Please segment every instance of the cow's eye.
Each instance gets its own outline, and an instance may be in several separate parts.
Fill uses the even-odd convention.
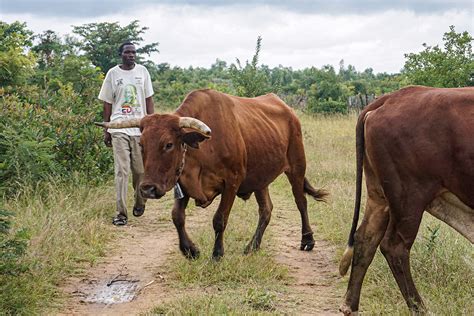
[[[173,148],[173,143],[167,143],[165,146],[165,150],[169,150]]]

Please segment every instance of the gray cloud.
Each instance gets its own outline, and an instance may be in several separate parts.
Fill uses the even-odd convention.
[[[441,0],[352,0],[262,0],[221,1],[217,0],[134,0],[130,1],[112,0],[0,0],[0,11],[6,14],[30,14],[36,16],[75,17],[94,17],[112,14],[126,14],[145,7],[155,5],[182,6],[182,5],[217,8],[230,7],[248,7],[250,11],[252,7],[259,6],[282,9],[299,13],[340,15],[353,14],[370,14],[389,10],[404,11],[409,11],[419,14],[425,14],[438,13],[450,10],[473,11],[473,4],[471,0],[455,0],[451,1]]]

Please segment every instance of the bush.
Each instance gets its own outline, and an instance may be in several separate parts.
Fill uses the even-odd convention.
[[[326,113],[330,114],[335,113],[347,113],[347,106],[345,102],[343,101],[336,101],[331,99],[325,100],[318,99],[314,98],[310,98],[308,101],[308,110],[309,112],[318,113]]]
[[[48,177],[60,177],[64,179],[73,178],[72,175],[80,173],[82,181],[98,182],[112,175],[112,156],[111,151],[102,146],[103,133],[101,129],[95,127],[92,122],[100,119],[101,106],[98,102],[86,105],[80,96],[74,90],[71,84],[67,85],[60,84],[57,92],[40,91],[32,87],[0,90],[0,109],[3,114],[0,118],[0,184],[0,192],[11,192],[19,188],[23,184],[33,185]]]
[[[29,273],[29,264],[24,259],[26,252],[29,237],[27,231],[23,229],[15,231],[11,231],[13,213],[0,208],[0,314],[15,315],[24,313],[23,308],[28,305],[28,296],[17,297],[18,288],[23,292],[28,291],[28,287],[22,282],[23,277]]]

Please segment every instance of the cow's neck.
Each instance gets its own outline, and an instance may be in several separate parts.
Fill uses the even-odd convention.
[[[175,185],[178,182],[179,178],[181,175],[185,165],[185,160],[187,149],[187,145],[183,143],[183,154],[181,163],[179,168],[177,169],[176,174],[176,178]]]

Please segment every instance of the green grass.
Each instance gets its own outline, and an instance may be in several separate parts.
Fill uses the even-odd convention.
[[[180,253],[175,252],[166,263],[172,281],[170,286],[179,291],[186,290],[186,295],[180,296],[175,300],[160,305],[152,310],[150,314],[189,315],[222,314],[260,314],[275,311],[277,298],[284,294],[284,283],[289,281],[287,268],[276,263],[271,253],[263,246],[261,251],[247,255],[242,254],[244,249],[254,232],[257,221],[257,204],[252,200],[245,202],[237,200],[234,205],[225,234],[225,256],[216,263],[211,257],[214,241],[214,234],[210,217],[206,225],[196,230],[189,230],[201,252],[201,256],[197,259],[191,261],[184,258]],[[271,233],[267,232],[264,237],[264,245],[271,240]],[[194,213],[192,208],[189,213]]]
[[[17,196],[4,201],[4,208],[15,213],[14,222],[14,229],[25,229],[30,237],[27,253],[21,261],[29,270],[25,273],[14,276],[1,276],[0,305],[0,314],[28,315],[42,313],[60,305],[61,299],[61,294],[58,289],[59,283],[69,276],[87,267],[84,263],[92,264],[99,257],[104,255],[104,248],[110,236],[110,225],[105,224],[104,217],[109,217],[113,208],[113,193],[110,186],[98,188],[50,183],[35,190],[29,188]]]

